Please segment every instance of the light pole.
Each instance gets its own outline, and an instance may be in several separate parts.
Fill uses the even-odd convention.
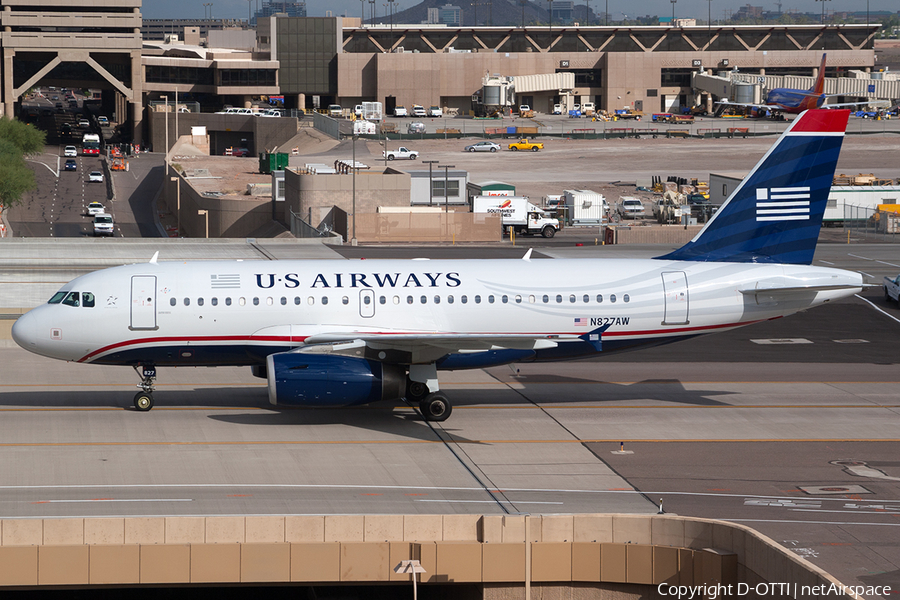
[[[364,11],[365,1],[367,0],[361,0],[361,25],[364,24],[365,18]]]
[[[204,17],[210,19],[211,19],[211,8],[212,4],[211,2],[209,3],[203,3],[204,9]],[[207,17],[207,13],[209,16]]]
[[[524,31],[525,23],[525,8],[528,0],[520,0],[520,3],[522,7],[522,27]]]
[[[707,51],[709,50],[711,43],[711,6],[712,0],[708,0],[708,36]]]
[[[430,160],[421,162],[429,164],[429,206],[433,206],[433,170],[432,172],[433,166],[441,161],[434,160]]]
[[[552,37],[552,4],[553,0],[547,0],[549,7],[549,21],[548,32]],[[552,45],[552,40],[551,38],[548,48],[548,53]]]
[[[824,14],[825,12],[825,6],[824,2],[828,0],[815,0],[818,2],[822,2],[821,23],[821,24],[825,25],[825,18]]]
[[[175,182],[176,184],[177,208],[177,222],[176,237],[180,237],[180,177],[170,177],[170,181]]]
[[[251,23],[252,19],[252,5],[254,0],[247,0],[248,2],[248,29],[251,29],[252,27]]]
[[[209,231],[208,214],[208,210],[205,210],[202,209],[198,210],[198,215],[206,216],[205,217],[205,225],[206,237],[208,240],[209,236]]]
[[[352,209],[353,217],[351,246],[357,246],[356,227],[356,158],[355,160],[356,152],[356,142],[359,136],[355,134],[352,138]]]
[[[608,18],[609,14],[608,7],[608,0],[606,0],[605,11],[605,25],[608,26]]]
[[[670,1],[672,5],[672,25],[674,28],[675,24],[675,5],[677,1],[678,0],[670,0]]]
[[[439,168],[445,168],[445,183],[444,187],[445,205],[445,215],[448,211],[449,195],[448,178],[449,180],[448,172],[449,168],[455,168],[455,165],[439,165],[438,169]]]
[[[370,21],[374,26],[375,22],[375,0],[369,0],[369,1],[371,5],[371,21]]]
[[[589,28],[590,24],[590,11],[589,4],[590,0],[585,0],[586,2],[586,15],[585,13],[586,24]]]
[[[165,99],[166,102],[165,107],[166,116],[165,114],[165,161],[167,165],[168,163],[167,159],[169,147],[168,128],[168,95],[160,95],[160,97]]]

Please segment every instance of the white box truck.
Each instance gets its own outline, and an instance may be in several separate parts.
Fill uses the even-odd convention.
[[[514,232],[520,235],[539,234],[546,238],[552,238],[559,229],[559,221],[554,218],[549,218],[543,209],[531,203],[527,197],[515,196],[500,197],[498,196],[473,196],[473,213],[490,214],[500,214],[503,227],[506,233]]]

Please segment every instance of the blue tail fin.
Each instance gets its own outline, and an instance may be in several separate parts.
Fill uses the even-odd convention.
[[[799,115],[699,233],[683,247],[658,258],[672,260],[811,264],[834,173],[849,115],[849,110],[819,110],[807,110]]]

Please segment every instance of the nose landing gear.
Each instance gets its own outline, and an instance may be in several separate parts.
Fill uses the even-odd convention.
[[[154,365],[133,365],[135,372],[140,374],[142,382],[136,385],[142,390],[134,396],[134,406],[136,410],[143,412],[151,410],[154,404],[153,397],[153,387],[156,376],[156,369]],[[140,367],[141,371],[137,371]]]

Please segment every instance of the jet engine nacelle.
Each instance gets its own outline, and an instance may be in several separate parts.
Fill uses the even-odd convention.
[[[286,352],[269,355],[267,359],[268,390],[270,403],[274,405],[288,405],[318,407],[336,407],[364,404],[381,400],[393,400],[401,398],[405,392],[406,377],[405,370],[399,367],[365,359],[334,355],[312,354]]]

